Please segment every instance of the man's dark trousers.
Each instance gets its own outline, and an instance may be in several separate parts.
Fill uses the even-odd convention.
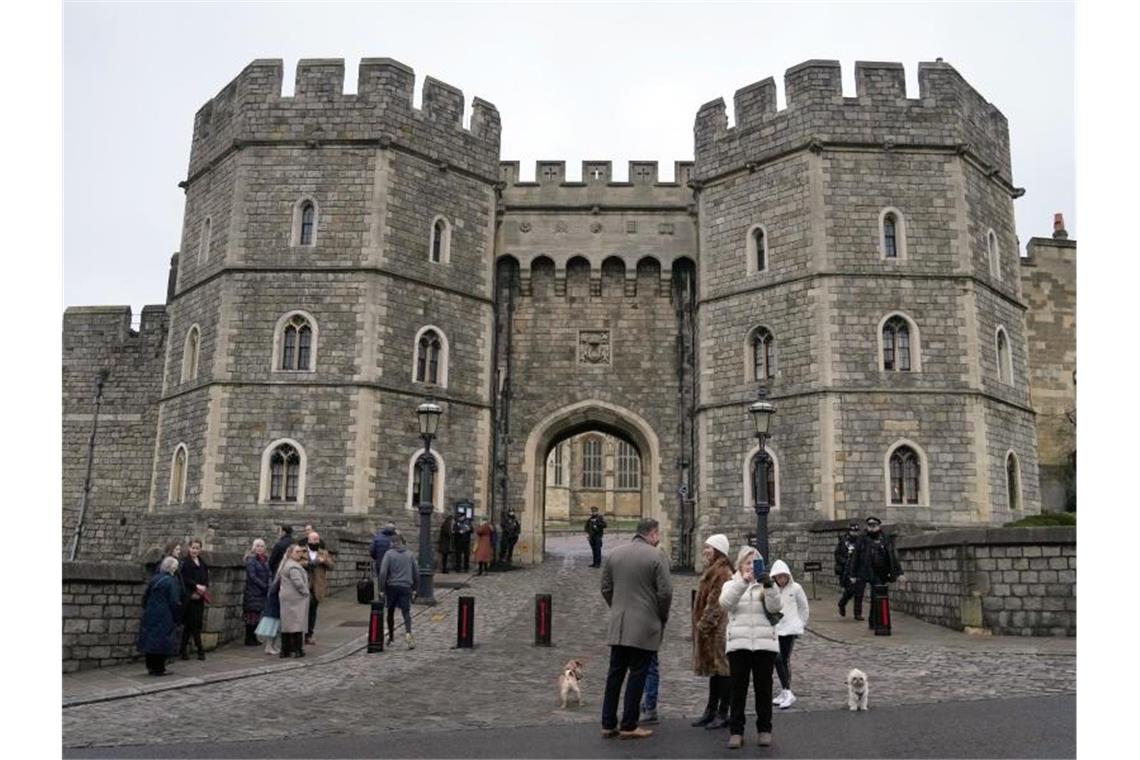
[[[598,536],[589,536],[588,539],[592,554],[592,566],[601,566],[602,537]]]
[[[310,598],[310,602],[308,612],[307,631],[306,638],[312,638],[314,631],[317,618],[317,609],[319,605],[319,601],[314,594],[311,593]]]
[[[851,581],[849,578],[839,601],[839,606],[844,606],[854,597],[854,615],[857,617],[862,617],[862,612],[866,581],[862,579]]]
[[[618,727],[617,708],[623,682],[625,681],[625,695],[620,730],[629,731],[637,728],[645,682],[653,651],[628,646],[612,645],[602,710],[602,728],[609,731]],[[626,682],[627,670],[630,676]]]

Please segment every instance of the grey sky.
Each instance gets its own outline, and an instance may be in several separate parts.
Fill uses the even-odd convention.
[[[783,70],[811,58],[837,59],[842,63],[845,94],[854,95],[854,60],[899,61],[906,67],[908,94],[917,96],[917,63],[943,57],[1005,114],[1010,124],[1014,182],[1028,191],[1015,205],[1020,241],[1051,234],[1052,213],[1064,212],[1070,235],[1076,238],[1074,108],[1074,7],[1070,3],[946,4],[455,4],[207,3],[135,4],[66,2],[64,12],[64,302],[73,305],[162,303],[169,260],[181,238],[183,195],[175,184],[185,177],[194,112],[256,58],[283,58],[288,95],[298,58],[345,58],[347,91],[355,91],[357,62],[363,57],[392,57],[416,70],[417,102],[425,74],[461,88],[468,103],[477,95],[497,105],[503,120],[502,159],[522,161],[522,178],[532,178],[536,159],[566,160],[569,179],[577,179],[582,159],[614,160],[616,179],[624,179],[628,159],[659,160],[663,179],[671,178],[673,161],[693,158],[692,121],[700,104],[772,75],[783,107]]]

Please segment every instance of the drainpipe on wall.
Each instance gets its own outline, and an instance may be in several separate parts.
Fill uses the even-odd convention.
[[[94,449],[97,431],[98,419],[104,384],[109,373],[105,368],[96,375],[96,391],[92,430],[89,441],[84,486],[78,516],[69,551],[69,561],[74,561],[77,555],[80,538],[85,518],[90,491]]]

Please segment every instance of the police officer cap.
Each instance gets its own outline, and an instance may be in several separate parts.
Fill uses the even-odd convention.
[[[859,530],[859,524],[856,522],[852,521],[849,525],[849,531],[855,531]]]
[[[868,526],[878,526],[882,524],[882,522],[878,517],[871,516],[865,519]]]

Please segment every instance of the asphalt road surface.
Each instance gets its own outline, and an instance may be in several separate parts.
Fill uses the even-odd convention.
[[[564,758],[783,757],[806,758],[1071,758],[1076,756],[1076,695],[875,707],[866,712],[826,711],[777,713],[774,717],[774,742],[770,748],[758,748],[752,716],[746,729],[744,749],[727,750],[727,731],[712,732],[689,727],[688,721],[666,720],[656,726],[653,738],[626,741],[600,738],[600,724],[535,726],[515,728],[420,732],[403,730],[371,735],[336,735],[313,738],[298,736],[272,740],[219,743],[172,743],[63,750],[64,758],[267,758],[491,758],[495,757]]]

